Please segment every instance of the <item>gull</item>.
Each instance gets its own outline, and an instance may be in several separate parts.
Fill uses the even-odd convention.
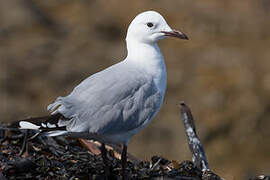
[[[20,129],[34,129],[39,131],[48,136],[71,135],[73,134],[79,137],[85,138],[88,134],[96,134],[102,136],[107,142],[123,146],[121,158],[123,176],[124,178],[127,159],[126,155],[128,144],[132,136],[136,134],[152,121],[159,111],[163,103],[166,86],[166,68],[163,56],[158,46],[157,42],[168,37],[173,37],[188,40],[188,37],[183,33],[179,31],[171,29],[163,17],[157,11],[146,11],[136,16],[132,21],[128,28],[126,37],[127,55],[124,60],[90,76],[77,85],[70,94],[64,97],[59,97],[51,104],[47,108],[51,115],[44,117],[27,119],[19,122]],[[102,142],[101,152],[104,162],[106,162],[105,142]]]

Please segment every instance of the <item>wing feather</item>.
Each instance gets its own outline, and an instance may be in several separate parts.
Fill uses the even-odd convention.
[[[161,92],[158,91],[151,76],[144,74],[144,72],[138,72],[138,68],[132,68],[128,67],[123,63],[119,63],[89,77],[79,84],[68,96],[59,98],[51,105],[49,107],[53,113],[59,112],[67,118],[71,119],[67,126],[67,130],[77,132],[88,131],[93,133],[104,134],[108,135],[136,129],[136,128],[143,127],[148,121],[152,119],[156,112],[161,107],[162,97]],[[57,109],[51,108],[57,106]]]

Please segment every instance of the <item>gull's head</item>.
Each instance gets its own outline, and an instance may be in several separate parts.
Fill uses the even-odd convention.
[[[174,37],[188,40],[188,37],[183,33],[179,31],[171,29],[170,27],[165,20],[158,12],[152,11],[146,11],[136,16],[129,26],[126,39],[128,41],[134,41],[144,43],[155,43],[162,39],[166,38],[167,37]]]

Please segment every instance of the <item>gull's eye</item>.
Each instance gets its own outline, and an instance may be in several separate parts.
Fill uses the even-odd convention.
[[[149,22],[150,23],[147,23],[148,28],[149,27],[153,27],[154,26],[153,23]]]

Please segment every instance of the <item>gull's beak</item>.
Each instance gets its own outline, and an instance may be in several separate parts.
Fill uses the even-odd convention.
[[[164,36],[174,37],[186,40],[189,40],[188,36],[185,34],[179,31],[175,30],[170,30],[172,31],[160,31],[166,35]]]

